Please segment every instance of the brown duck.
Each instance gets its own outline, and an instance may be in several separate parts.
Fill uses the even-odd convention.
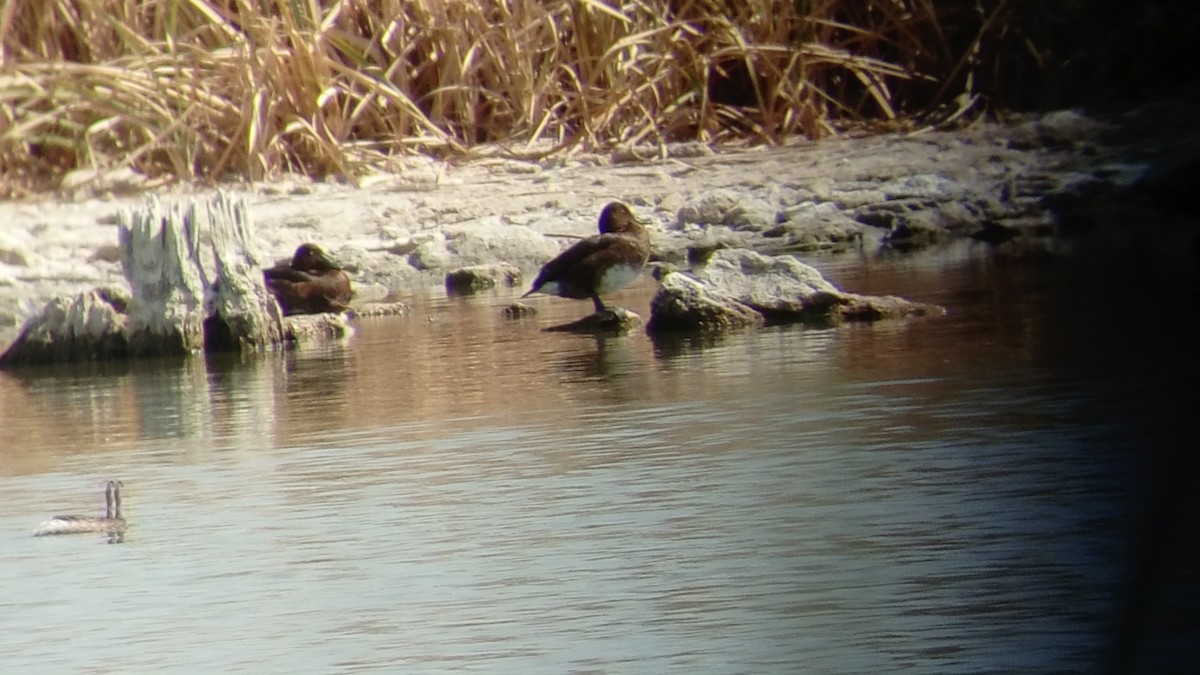
[[[650,254],[649,234],[624,203],[612,202],[604,207],[599,218],[599,233],[577,242],[542,267],[531,288],[522,298],[537,292],[575,299],[592,299],[597,313],[604,313],[607,309],[599,296],[622,288],[634,280],[645,266]]]
[[[265,282],[286,315],[341,312],[347,309],[351,294],[351,286],[348,274],[332,261],[318,245],[307,243],[298,247],[290,263],[264,270]]]

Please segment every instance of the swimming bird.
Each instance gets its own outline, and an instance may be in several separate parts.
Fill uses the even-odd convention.
[[[599,217],[599,234],[578,241],[542,267],[531,288],[522,298],[538,292],[574,299],[592,299],[597,314],[607,312],[600,295],[615,291],[627,285],[635,279],[648,261],[650,250],[649,234],[627,205],[620,202],[612,202],[605,206]]]
[[[109,480],[105,491],[106,505],[105,517],[65,515],[57,515],[41,523],[34,532],[35,536],[84,533],[103,533],[116,534],[124,531],[126,524],[121,512],[121,501],[120,488],[123,482]]]
[[[280,305],[285,315],[341,312],[347,309],[352,294],[350,279],[347,273],[329,258],[317,244],[307,243],[297,248],[290,263],[280,265],[264,270],[265,283]]]

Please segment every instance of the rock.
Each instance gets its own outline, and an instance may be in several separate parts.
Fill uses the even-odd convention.
[[[945,309],[939,306],[913,302],[896,296],[870,296],[848,293],[840,293],[835,304],[831,305],[830,318],[835,321],[872,321],[913,317],[932,316],[941,316],[945,314]]]
[[[408,263],[417,270],[432,270],[443,269],[449,266],[451,257],[446,245],[446,236],[440,232],[421,233],[428,236],[414,237],[411,243],[416,245],[408,255]]]
[[[0,233],[0,264],[22,267],[29,267],[31,264],[32,257],[30,252],[27,247],[15,241],[8,238],[4,233]]]
[[[691,223],[703,226],[722,225],[738,230],[762,231],[769,228],[775,224],[774,209],[754,198],[738,197],[729,191],[720,190],[707,193],[697,199],[690,201],[680,208],[677,214],[677,225],[681,230]]]
[[[766,256],[748,250],[724,249],[715,252],[693,271],[697,279],[721,290],[723,294],[759,312],[770,323],[802,320],[813,315],[825,316],[841,292],[823,277],[818,270],[789,256]]]
[[[347,243],[332,251],[332,258],[341,269],[352,275],[360,274],[370,267],[370,255],[364,246],[353,243]],[[358,297],[357,289],[355,289],[354,298]]]
[[[1060,110],[1046,113],[1013,128],[1010,133],[1009,147],[1020,149],[1053,148],[1072,148],[1089,141],[1097,140],[1100,135],[1108,129],[1107,124],[1091,118],[1076,110]]]
[[[647,325],[647,331],[656,334],[679,331],[720,332],[765,324],[764,317],[760,313],[714,288],[683,273],[667,271],[659,276],[660,288],[651,302],[651,317]]]
[[[493,221],[463,225],[446,226],[443,231],[418,233],[409,243],[396,249],[400,254],[408,248],[407,261],[414,269],[425,272],[434,272],[468,266],[493,264],[498,261],[506,261],[522,269],[533,268],[550,259],[560,251],[556,242],[526,226],[505,224],[497,218]]]
[[[488,265],[476,265],[464,267],[453,270],[446,275],[445,284],[448,294],[466,295],[500,286],[509,287],[517,286],[521,282],[522,276],[520,269],[508,263],[502,262]]]
[[[682,231],[674,230],[668,231],[653,239],[651,260],[687,265],[694,251],[714,250],[718,248],[756,248],[761,239],[757,234],[735,232],[726,226],[711,226],[703,229],[695,225],[688,225]]]
[[[788,256],[770,257],[746,250],[725,249],[715,251],[689,274],[658,270],[661,287],[651,303],[651,317],[647,329],[654,333],[680,330],[719,331],[757,325],[798,322],[825,325],[845,320],[855,321],[918,316],[944,313],[941,308],[894,297],[865,296],[843,292],[830,283],[815,269]]]
[[[771,248],[773,253],[781,253],[790,251],[843,250],[856,247],[863,237],[864,225],[851,218],[834,203],[803,202],[780,212],[781,224],[763,232],[763,237],[780,239],[779,245]]]
[[[446,232],[445,248],[449,255],[446,266],[461,266],[488,265],[500,261],[505,261],[519,268],[528,269],[539,266],[560,252],[560,243],[526,226],[508,224],[496,219],[470,225],[447,227]]]
[[[390,290],[386,285],[375,282],[354,281],[353,284],[353,296],[354,306],[373,303],[386,302],[391,294]]]
[[[830,202],[820,202],[836,204],[840,209],[854,209],[871,204],[882,202],[886,200],[883,191],[876,185],[872,183],[863,183],[851,182],[832,192],[829,196]],[[803,207],[807,202],[799,202],[797,206]]]
[[[501,316],[506,319],[513,320],[531,317],[537,314],[536,308],[528,304],[520,302],[514,302],[501,309]]]
[[[283,336],[289,343],[299,345],[325,341],[345,339],[353,335],[353,328],[347,323],[346,314],[322,313],[324,314],[304,314],[285,317],[283,323]]]
[[[899,251],[910,251],[925,248],[942,241],[948,233],[946,229],[937,224],[927,211],[897,218],[891,229],[883,238],[883,243],[886,247]]]
[[[889,230],[882,243],[887,247],[899,250],[910,250],[923,248],[964,232],[975,232],[996,208],[996,201],[981,195],[962,196],[959,191],[947,191],[952,197],[944,195],[935,200],[931,198],[906,197],[859,208],[854,211],[854,218],[859,223]]]
[[[887,201],[916,200],[927,203],[936,203],[962,199],[965,195],[966,188],[964,182],[936,174],[917,174],[887,181],[879,188]]]
[[[0,368],[21,365],[60,363],[119,358],[128,355],[127,320],[128,293],[124,289],[98,288],[70,297],[60,296],[53,299],[25,323],[18,337],[0,356]]]

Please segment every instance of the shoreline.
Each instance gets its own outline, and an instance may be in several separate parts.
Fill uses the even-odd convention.
[[[599,209],[610,200],[625,200],[650,227],[659,259],[685,259],[688,247],[736,245],[815,251],[869,245],[921,222],[919,246],[962,237],[983,238],[972,224],[1001,223],[1008,240],[980,245],[1022,254],[1057,254],[1062,206],[1097,208],[1087,196],[1106,186],[1123,192],[1149,171],[1150,163],[1128,158],[1128,147],[1104,143],[1113,126],[1067,110],[1005,124],[979,122],[964,129],[790,142],[774,147],[712,149],[694,144],[671,147],[667,157],[645,162],[609,155],[580,155],[532,161],[486,157],[457,165],[422,157],[405,158],[403,172],[360,179],[358,186],[317,182],[293,176],[270,182],[219,188],[247,202],[264,262],[288,257],[301,242],[318,242],[353,273],[359,300],[444,284],[445,273],[462,266],[507,262],[520,268],[527,277],[572,238],[594,234]],[[204,195],[216,190],[181,185],[133,195],[0,203],[0,339],[5,348],[16,335],[24,318],[55,296],[124,282],[117,245],[119,213],[153,196],[164,201]]]

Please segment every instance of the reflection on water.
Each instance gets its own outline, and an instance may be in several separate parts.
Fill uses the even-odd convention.
[[[1161,475],[1180,455],[1172,452],[1195,426],[1180,414],[1197,367],[1181,331],[1113,323],[1078,283],[1079,270],[969,259],[930,265],[912,257],[827,268],[843,285],[856,291],[901,294],[949,306],[945,319],[827,329],[773,328],[718,337],[577,336],[538,330],[588,311],[586,305],[545,297],[534,320],[511,322],[498,316],[506,295],[467,299],[417,298],[411,317],[362,321],[349,342],[285,353],[0,373],[0,408],[6,440],[0,459],[0,664],[6,672],[223,670],[322,672],[332,670],[536,672],[1091,672],[1132,662],[1158,671],[1187,649],[1170,641],[1188,628],[1180,602],[1197,588],[1157,570],[1180,559],[1179,500],[1147,500]],[[102,536],[29,537],[31,527],[111,477],[125,480],[126,545],[99,546]],[[643,312],[652,289],[649,279],[617,300]]]

